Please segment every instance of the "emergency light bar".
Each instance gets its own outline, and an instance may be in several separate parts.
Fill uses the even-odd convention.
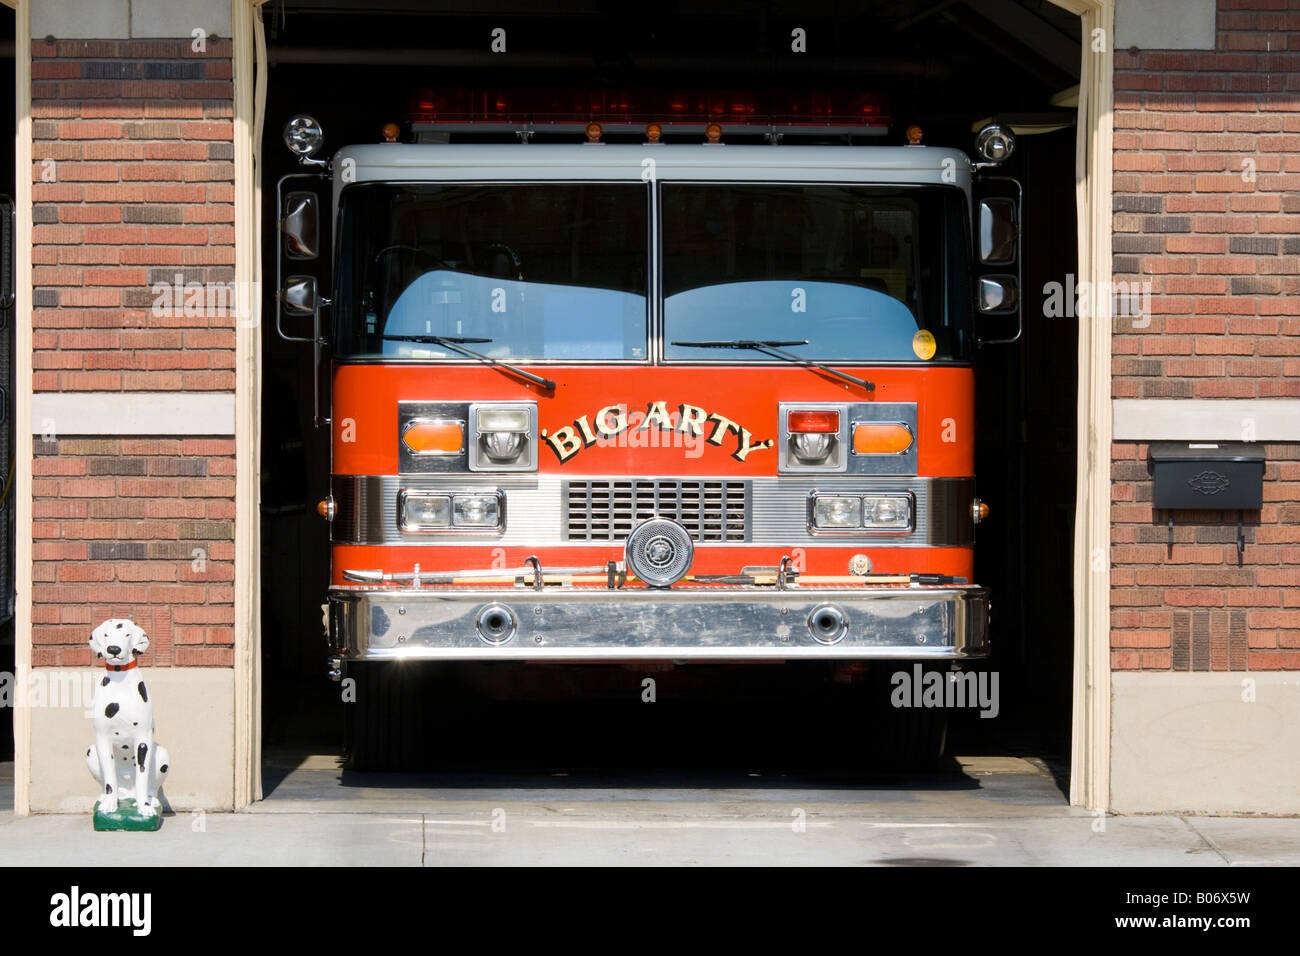
[[[599,123],[604,133],[645,133],[649,125],[657,125],[663,133],[703,133],[709,125],[717,124],[725,132],[778,133],[782,135],[886,135],[891,119],[879,96],[867,93],[717,91],[713,93],[645,90],[608,91],[580,89],[480,90],[425,90],[414,95],[409,116],[414,134],[437,132],[584,132],[589,123]]]

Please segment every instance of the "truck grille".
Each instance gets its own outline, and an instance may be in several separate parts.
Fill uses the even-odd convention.
[[[639,522],[655,516],[674,519],[682,524],[696,541],[746,541],[748,536],[746,518],[749,507],[749,483],[744,481],[700,480],[574,480],[563,483],[564,533],[568,540],[624,540]]]

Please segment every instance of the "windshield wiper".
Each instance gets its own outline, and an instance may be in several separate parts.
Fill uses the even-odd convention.
[[[549,379],[539,376],[520,368],[465,347],[467,343],[488,343],[494,341],[490,338],[476,337],[453,337],[430,335],[391,335],[385,334],[380,336],[384,341],[397,341],[439,345],[450,348],[463,354],[468,355],[536,384],[549,391],[555,390],[557,384]]]
[[[808,345],[808,340],[722,340],[718,341],[672,341],[671,345],[680,347],[745,349],[763,352],[793,363],[815,368],[848,382],[859,386],[872,393],[875,389],[874,383],[840,371],[818,362],[784,350],[781,346]]]

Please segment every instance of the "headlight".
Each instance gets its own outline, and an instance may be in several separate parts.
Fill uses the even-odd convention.
[[[513,405],[490,403],[473,403],[470,408],[471,428],[476,441],[469,462],[471,470],[514,471],[533,471],[537,469],[536,438],[536,405]]]
[[[446,495],[404,491],[399,496],[399,519],[400,529],[404,532],[417,532],[451,527],[451,498]]]
[[[476,494],[452,494],[411,490],[404,490],[399,493],[398,516],[400,530],[405,533],[414,533],[477,529],[496,530],[502,526],[503,507],[500,493]]]
[[[863,498],[863,523],[868,528],[883,530],[908,530],[911,526],[911,500],[909,495],[869,496]]]
[[[862,501],[859,497],[836,496],[819,496],[815,499],[814,514],[814,525],[820,528],[860,528],[862,521]]]
[[[453,524],[458,527],[494,528],[499,526],[500,518],[499,500],[497,495],[457,495],[452,498]]]
[[[904,493],[897,494],[835,495],[813,495],[810,513],[812,530],[876,532],[906,532],[911,530],[913,521],[912,495]]]

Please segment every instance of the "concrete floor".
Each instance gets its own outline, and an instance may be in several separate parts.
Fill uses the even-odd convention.
[[[86,815],[16,817],[0,802],[0,866],[120,863],[178,865],[485,865],[500,864],[709,865],[974,865],[1169,866],[1300,865],[1300,819],[1218,818],[1179,816],[1102,817],[1068,806],[1054,777],[1042,763],[1013,757],[958,758],[947,772],[870,780],[806,775],[719,773],[516,774],[362,775],[341,772],[335,758],[275,756],[267,761],[266,799],[245,813],[170,815],[159,832],[148,837],[93,833]],[[0,801],[12,800],[12,764],[0,764]]]

